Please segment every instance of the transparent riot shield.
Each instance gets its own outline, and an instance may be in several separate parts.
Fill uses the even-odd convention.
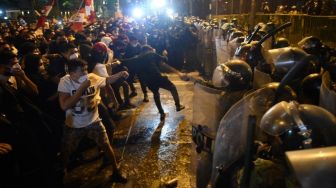
[[[217,61],[217,65],[222,64],[226,62],[230,59],[228,48],[228,44],[227,41],[222,38],[217,38],[216,41],[216,47]]]
[[[327,72],[323,74],[322,79],[322,84],[320,90],[320,102],[319,106],[320,106],[326,109],[335,115],[336,115],[336,92],[330,88],[331,81],[330,76],[331,75]]]
[[[262,87],[264,85],[272,82],[273,81],[270,75],[261,71],[256,68],[254,68],[253,77],[253,89],[258,89]]]
[[[199,152],[197,159],[196,173],[197,185],[198,188],[206,187],[211,177],[212,163],[212,149],[214,145],[214,141],[220,121],[224,115],[232,105],[242,98],[246,91],[231,92],[227,92],[220,90],[208,87],[198,83],[196,83],[194,87],[193,110],[193,118],[192,122],[193,126],[193,135],[194,141],[199,149],[198,152]]]
[[[196,83],[194,87],[193,110],[193,125],[200,125],[207,126],[211,132],[216,133],[218,127],[221,120],[224,115],[232,105],[240,99],[241,99],[245,92],[246,91],[231,92],[227,92],[220,90],[208,87],[198,83]]]
[[[335,175],[336,173],[336,146],[332,147],[327,147],[311,149],[301,150],[286,152],[287,161],[291,167],[294,172],[295,176],[300,184],[304,188],[314,188],[318,187],[329,188],[335,187],[336,183]]]
[[[212,171],[212,176],[211,181],[214,186],[218,172],[217,168],[220,167],[223,169],[229,168],[231,164],[235,163],[238,160],[243,156],[246,148],[246,144],[248,123],[248,119],[249,115],[255,115],[257,118],[257,125],[264,113],[272,106],[275,94],[274,90],[266,88],[262,88],[249,94],[231,107],[221,120],[218,128],[215,142]]]

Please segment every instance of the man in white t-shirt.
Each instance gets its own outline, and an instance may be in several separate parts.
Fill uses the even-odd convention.
[[[111,84],[121,77],[128,78],[128,73],[124,71],[106,78],[98,76],[94,74],[88,74],[86,62],[80,59],[74,59],[69,61],[68,66],[68,74],[61,78],[58,88],[60,106],[66,113],[66,120],[65,122],[63,151],[62,151],[65,168],[69,159],[69,155],[75,150],[82,138],[86,136],[95,141],[100,148],[102,148],[112,161],[113,173],[110,179],[115,182],[126,183],[127,179],[123,177],[118,169],[114,153],[109,141],[104,127],[99,116],[98,109],[98,105],[101,99],[100,96],[100,88],[105,87],[106,84]]]

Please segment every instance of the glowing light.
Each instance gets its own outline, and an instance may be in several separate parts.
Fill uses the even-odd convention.
[[[141,18],[143,15],[143,10],[140,8],[134,8],[132,12],[133,17],[136,18]]]
[[[0,10],[0,14],[3,14],[3,12],[4,11]]]
[[[168,7],[167,12],[168,16],[173,16],[174,12],[174,10],[169,8]]]
[[[7,18],[9,17],[4,17],[5,20],[9,19]]]
[[[164,0],[152,0],[151,7],[154,9],[161,8],[165,6],[166,5],[166,1]]]

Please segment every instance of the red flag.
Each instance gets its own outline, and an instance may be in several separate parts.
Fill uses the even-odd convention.
[[[55,1],[53,0],[51,0],[51,2],[44,6],[44,7],[41,11],[41,13],[36,25],[36,28],[43,27],[45,26],[45,24],[47,17],[52,9],[53,6]]]
[[[72,30],[77,32],[85,30],[84,29],[83,23],[85,22],[85,17],[84,13],[85,11],[86,10],[82,9],[69,18],[69,22],[71,23],[71,28]]]

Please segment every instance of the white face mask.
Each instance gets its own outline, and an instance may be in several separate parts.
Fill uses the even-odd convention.
[[[79,84],[80,83],[82,83],[86,81],[87,79],[88,81],[88,75],[86,74],[82,76],[78,79]]]
[[[69,57],[70,60],[79,58],[79,53],[73,53],[75,54],[71,54]]]
[[[131,45],[132,47],[136,47],[138,43],[131,43]]]

